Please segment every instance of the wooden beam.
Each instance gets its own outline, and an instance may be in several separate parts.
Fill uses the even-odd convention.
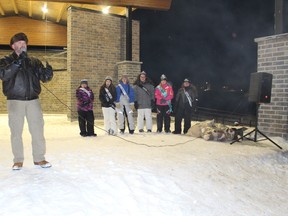
[[[115,6],[125,7],[129,6],[137,8],[149,9],[156,10],[168,10],[170,9],[172,0],[45,0],[45,2],[51,2],[66,3],[70,3],[89,4],[95,4],[100,5]],[[40,1],[42,2],[44,0],[30,0],[33,1]]]
[[[122,10],[118,13],[121,15],[125,15],[126,13],[126,9],[124,7],[123,10]]]
[[[56,22],[59,23],[64,13],[67,8],[68,4],[63,4],[60,11],[59,12],[57,16]]]
[[[16,5],[15,0],[12,0],[12,3],[15,14],[16,14],[20,13],[18,11],[18,9]]]
[[[29,17],[32,17],[32,3],[33,2],[29,1],[29,5],[28,12]]]
[[[0,6],[0,12],[2,16],[5,16],[5,13],[1,5]]]

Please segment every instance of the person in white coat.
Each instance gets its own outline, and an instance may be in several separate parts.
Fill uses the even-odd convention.
[[[117,133],[116,120],[116,108],[115,101],[117,96],[115,87],[113,84],[111,76],[107,76],[104,81],[103,85],[100,87],[99,96],[99,100],[101,101],[101,105],[104,119],[104,127],[107,134],[112,135],[116,135]]]

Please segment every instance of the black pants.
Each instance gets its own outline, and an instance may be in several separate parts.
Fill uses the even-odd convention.
[[[157,132],[162,132],[163,124],[163,119],[164,121],[164,128],[165,132],[169,132],[170,130],[170,124],[171,120],[169,110],[169,106],[161,106],[157,105]]]
[[[192,114],[193,110],[188,108],[183,108],[185,109],[180,109],[176,111],[175,118],[175,133],[181,134],[182,130],[181,124],[183,117],[184,119],[184,130],[183,132],[185,135],[191,126]]]
[[[78,119],[80,131],[80,135],[93,135],[94,133],[94,114],[92,110],[90,111],[78,111]]]

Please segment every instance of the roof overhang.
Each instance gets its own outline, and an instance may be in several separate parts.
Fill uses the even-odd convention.
[[[172,0],[45,0],[45,2],[51,2],[68,3],[87,4],[105,5],[110,6],[114,6],[127,7],[129,6],[137,8],[149,9],[156,10],[168,10],[170,9]],[[28,0],[31,1],[39,1],[43,2],[43,0]]]

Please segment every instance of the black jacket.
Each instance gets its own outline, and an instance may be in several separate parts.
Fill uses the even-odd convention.
[[[99,92],[99,99],[101,102],[101,106],[104,107],[115,107],[115,104],[114,103],[116,99],[117,95],[115,86],[111,84],[108,89],[112,96],[112,98],[110,99],[105,89],[105,85],[102,85]]]
[[[28,57],[24,59],[20,66],[17,64],[17,60],[18,56],[14,51],[11,55],[7,56],[0,60],[0,78],[3,82],[3,92],[5,96],[6,96],[8,100],[30,100],[37,99],[41,91],[40,81],[45,82],[50,81],[53,76],[53,71],[51,66],[47,63],[45,68],[41,62],[41,61],[37,59],[32,57]]]
[[[193,106],[195,106],[195,99],[198,97],[196,88],[194,86],[190,85],[189,87],[184,87],[182,86],[178,91],[176,96],[175,105],[175,112],[179,111],[183,111],[185,109],[189,109],[193,110]],[[192,108],[189,103],[189,101],[186,95],[185,96],[185,91],[188,93],[191,98],[192,106]]]

